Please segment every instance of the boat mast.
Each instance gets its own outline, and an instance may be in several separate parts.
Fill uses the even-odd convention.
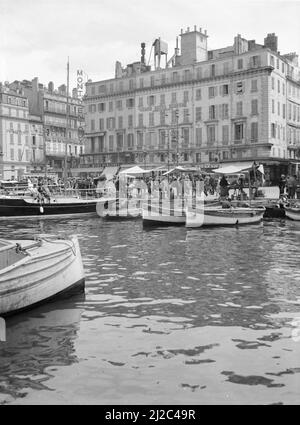
[[[68,175],[67,168],[67,163],[68,143],[69,123],[69,58],[68,56],[67,69],[67,94],[66,113],[66,130],[65,145],[65,149],[64,168],[64,183],[66,184],[67,179]]]

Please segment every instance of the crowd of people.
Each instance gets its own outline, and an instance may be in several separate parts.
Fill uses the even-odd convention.
[[[298,186],[297,175],[294,175],[286,176],[282,173],[279,183],[280,198],[281,197],[287,196],[288,199],[294,199],[296,194],[297,186]]]

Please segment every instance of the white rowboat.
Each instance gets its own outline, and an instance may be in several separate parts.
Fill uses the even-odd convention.
[[[0,239],[0,315],[5,315],[15,313],[21,310],[30,308],[34,306],[72,289],[83,289],[85,280],[79,244],[76,235],[69,238],[59,238],[53,235],[40,235],[33,240],[8,240]]]

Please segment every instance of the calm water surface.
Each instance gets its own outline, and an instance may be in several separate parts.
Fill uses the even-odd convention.
[[[82,218],[6,221],[0,223],[0,237],[11,238],[41,233],[78,234],[86,273],[86,293],[71,298],[54,302],[28,312],[7,319],[7,343],[0,343],[0,404],[53,403],[143,404],[256,404],[287,403],[300,404],[300,224],[289,221],[270,221],[258,226],[190,230],[172,227],[145,231],[140,220],[115,222],[103,221],[96,216]]]

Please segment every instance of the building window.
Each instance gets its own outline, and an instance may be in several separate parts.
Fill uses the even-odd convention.
[[[161,111],[160,112],[160,125],[165,125],[166,117],[165,111],[163,110]]]
[[[133,149],[134,145],[134,135],[132,133],[128,133],[130,134],[127,134],[127,145],[128,149]]]
[[[139,114],[138,117],[138,121],[139,127],[143,127],[143,114]]]
[[[160,97],[160,103],[161,105],[165,105],[165,94],[161,94]]]
[[[221,92],[222,96],[227,96],[229,93],[229,85],[227,84],[223,85],[221,87]]]
[[[207,143],[211,145],[212,144],[215,142],[216,138],[216,129],[214,125],[211,125],[207,127]]]
[[[260,64],[260,56],[254,56],[250,57],[250,67],[258,67]]]
[[[285,71],[285,65],[282,61],[282,73],[286,72]]]
[[[202,68],[197,68],[196,72],[196,76],[197,80],[203,79],[202,78]]]
[[[105,111],[105,103],[99,103],[98,106],[98,112],[102,112]]]
[[[172,76],[173,82],[178,82],[179,80],[178,71],[177,73],[176,71],[172,73]]]
[[[211,98],[215,97],[215,87],[210,87],[209,86],[208,91],[209,98]]]
[[[229,126],[227,125],[223,125],[222,128],[222,141],[223,145],[227,145],[229,141]]]
[[[95,129],[95,121],[93,118],[91,121],[91,131],[94,131]]]
[[[99,120],[99,130],[104,130],[104,120],[105,119],[101,118]]]
[[[189,109],[184,109],[183,112],[183,122],[185,123],[189,122]]]
[[[149,114],[149,126],[154,126],[154,114],[155,113],[151,112]]]
[[[213,77],[214,77],[216,73],[215,70],[216,72],[216,68],[215,64],[212,64],[210,67],[210,76]]]
[[[161,84],[164,85],[166,84],[166,74],[162,74],[161,77]]]
[[[166,132],[163,130],[162,129],[159,133],[159,146],[162,150],[163,149],[165,148],[166,136]]]
[[[257,122],[253,122],[252,124],[251,122],[251,141],[253,142],[257,142],[258,140],[258,124]]]
[[[200,107],[196,107],[195,113],[196,117],[196,122],[198,122],[202,120],[202,108]]]
[[[123,117],[121,116],[119,117],[118,118],[118,129],[122,129],[123,127]]]
[[[126,105],[129,109],[130,108],[134,107],[134,98],[130,98],[126,100]]]
[[[12,147],[10,150],[10,159],[13,160],[14,160],[14,150]]]
[[[211,105],[210,107],[209,105],[209,119],[216,119],[216,107],[215,105]]]
[[[270,58],[270,62],[271,66],[275,67],[274,66],[274,58],[272,55]]]
[[[278,102],[278,103],[277,107],[278,105],[277,111],[279,117],[280,115],[280,102]]]
[[[139,80],[139,87],[142,88],[144,87],[144,80],[145,79],[141,78]]]
[[[133,90],[134,88],[134,81],[135,80],[131,79],[129,81],[129,90]]]
[[[185,70],[184,73],[184,79],[185,81],[189,81],[190,79],[190,70],[188,69],[189,70]]]
[[[275,88],[275,81],[274,77],[271,78],[272,90],[276,89]]]
[[[155,96],[153,95],[149,96],[148,97],[148,106],[154,106],[155,104]]]
[[[184,91],[183,96],[183,102],[188,102],[189,98],[189,92],[188,91]]]
[[[276,125],[275,123],[271,123],[271,136],[272,138],[276,138]]]
[[[122,108],[122,100],[117,100],[116,103],[116,108],[119,110],[123,109]]]
[[[201,153],[196,153],[196,163],[200,163],[201,161]]]
[[[132,128],[133,126],[133,115],[128,115],[128,128]]]
[[[234,133],[235,141],[240,142],[243,140],[244,136],[244,127],[243,123],[235,123],[234,126]]]
[[[244,91],[244,86],[242,81],[238,82],[236,84],[236,94],[242,94]]]
[[[286,106],[284,103],[282,106],[282,116],[284,120],[286,116]]]
[[[177,93],[175,92],[174,91],[171,95],[171,103],[176,103],[177,99]]]
[[[229,117],[229,105],[227,104],[223,104],[221,105],[222,119],[228,119]]]
[[[222,152],[223,160],[225,160],[229,159],[229,155],[228,151],[224,151]]]
[[[196,100],[201,100],[201,89],[196,89]]]
[[[255,99],[251,101],[251,114],[253,115],[257,115],[258,113],[258,101],[259,100]]]
[[[228,74],[229,70],[229,63],[227,62],[226,61],[223,65],[223,72],[225,75]]]
[[[257,80],[255,79],[256,80],[251,80],[251,92],[257,92],[258,90]]]
[[[123,148],[123,133],[117,133],[117,149],[120,150]]]
[[[202,144],[202,128],[196,128],[196,146],[201,146]]]
[[[240,69],[238,70],[243,69],[243,59],[238,59],[237,66],[237,68]]]
[[[273,98],[272,100],[272,112],[274,115],[275,111],[275,102]]]
[[[236,103],[236,115],[238,116],[242,116],[243,114],[243,103],[244,102],[240,101]]]
[[[189,128],[183,128],[182,131],[182,137],[184,146],[188,146],[189,144]]]
[[[114,137],[115,136],[111,135],[109,137],[109,151],[113,151],[114,149]]]
[[[143,107],[143,97],[139,97],[139,101],[138,105],[139,107]]]
[[[143,147],[143,133],[141,132],[137,132],[137,147],[138,149],[142,149]]]
[[[109,110],[110,112],[113,111],[113,103],[111,100],[109,103]]]

